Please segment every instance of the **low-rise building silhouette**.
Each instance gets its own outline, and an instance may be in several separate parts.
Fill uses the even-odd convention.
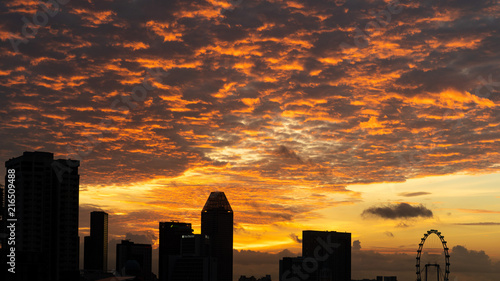
[[[181,239],[181,256],[171,257],[171,268],[168,270],[172,272],[172,281],[188,281],[192,280],[207,281],[217,281],[217,263],[215,258],[210,256],[210,240],[208,236],[204,236],[200,234],[194,234],[190,235],[183,235]]]
[[[153,280],[152,265],[152,246],[149,244],[136,244],[128,240],[122,240],[121,244],[117,244],[116,251],[116,271],[122,276],[135,276],[145,281],[149,281]]]
[[[311,281],[329,280],[330,281],[351,281],[351,234],[332,231],[313,231],[305,230],[302,236],[302,256],[293,258],[285,257],[280,261],[279,280],[294,280],[290,278],[298,278],[298,280]]]

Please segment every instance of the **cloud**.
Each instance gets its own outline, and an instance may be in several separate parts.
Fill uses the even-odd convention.
[[[411,280],[415,278],[415,274],[412,270],[415,266],[416,247],[415,254],[399,253],[395,253],[389,254],[371,250],[352,251],[352,264],[353,278],[359,279],[366,278],[372,278],[378,275],[397,276],[399,280]],[[462,246],[454,246],[450,252],[451,269],[450,280],[474,280],[492,281],[497,280],[498,273],[500,273],[500,262],[493,262],[489,256],[483,251],[479,251],[469,250]],[[442,260],[444,264],[444,255]]]
[[[399,222],[396,227],[401,228],[406,228],[412,226],[408,224],[409,223],[403,222]]]
[[[274,277],[271,279],[278,279],[278,268],[279,260],[285,257],[295,257],[301,255],[298,253],[294,253],[286,249],[277,253],[270,253],[257,251],[245,250],[233,250],[234,263],[233,266],[234,276],[238,277],[242,275],[259,277],[270,274]]]
[[[425,195],[429,195],[433,193],[427,192],[401,192],[403,193],[398,193],[399,196],[410,197],[420,196]]]
[[[196,167],[225,167],[221,176],[247,172],[263,177],[260,182],[289,179],[321,187],[336,187],[359,183],[398,182],[415,177],[482,170],[496,170],[487,159],[499,157],[494,142],[498,137],[496,117],[498,113],[497,87],[483,88],[482,94],[492,89],[488,98],[479,98],[474,89],[481,84],[477,77],[497,79],[496,30],[498,17],[490,16],[494,3],[484,1],[472,9],[466,1],[439,4],[440,10],[430,10],[425,2],[404,8],[405,17],[393,17],[392,22],[372,35],[369,46],[355,51],[355,60],[340,50],[339,43],[352,43],[356,36],[354,30],[371,17],[366,11],[381,11],[388,8],[383,1],[333,2],[322,0],[293,6],[285,2],[247,1],[221,15],[221,6],[213,1],[196,1],[188,5],[180,1],[136,1],[131,4],[117,1],[83,2],[67,6],[32,38],[19,46],[19,53],[14,52],[9,40],[23,36],[21,18],[41,9],[29,1],[6,5],[5,22],[1,27],[0,93],[5,101],[0,111],[2,121],[0,158],[7,159],[26,150],[43,149],[67,157],[83,156],[81,183],[91,187],[102,184],[135,183],[158,177],[175,178]],[[144,100],[132,94],[134,87],[141,85],[149,70],[159,68],[170,74],[152,82],[157,87],[146,92]],[[95,143],[87,139],[88,132],[95,132]],[[463,136],[474,136],[465,146]],[[444,19],[439,11],[446,11],[450,18]],[[445,141],[447,146],[432,146]]]
[[[467,213],[471,213],[488,214],[500,214],[500,211],[491,210],[477,209],[456,209],[459,211]]]
[[[470,222],[468,223],[455,223],[455,225],[475,226],[496,226],[500,225],[500,222]]]
[[[381,207],[371,207],[363,211],[362,216],[374,216],[386,219],[414,218],[417,217],[433,217],[433,212],[422,205],[416,206],[415,207],[409,204],[405,203],[400,203],[398,204],[394,204]]]
[[[126,233],[124,241],[125,240],[129,240],[137,244],[154,244],[157,240],[158,239],[154,233],[155,232],[149,231],[148,231],[144,233],[146,234],[130,233]]]
[[[299,238],[296,234],[292,233],[288,236],[297,243],[302,243],[302,239]]]
[[[291,159],[295,160],[302,165],[303,161],[294,151],[290,150],[285,146],[282,145],[274,152],[278,155],[286,159]]]
[[[459,272],[473,273],[476,272],[489,273],[493,273],[500,274],[500,262],[493,262],[489,256],[483,251],[468,250],[466,247],[459,245],[453,247],[450,253],[454,263],[454,271]]]
[[[352,250],[355,251],[359,251],[361,248],[361,244],[359,240],[354,240],[353,243]]]

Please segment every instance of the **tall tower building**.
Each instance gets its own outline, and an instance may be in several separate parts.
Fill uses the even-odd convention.
[[[91,212],[90,221],[90,236],[86,236],[84,239],[84,270],[96,270],[106,272],[107,270],[108,244],[108,214],[102,211],[95,211]]]
[[[212,192],[209,197],[201,213],[201,233],[203,236],[207,235],[211,242],[211,255],[217,259],[217,281],[232,281],[233,265],[233,211],[224,193],[225,192]]]
[[[54,160],[52,153],[44,152],[24,152],[22,156],[8,160],[5,164],[7,171],[15,170],[15,216],[16,242],[15,246],[16,258],[16,273],[8,276],[7,280],[41,280],[46,281],[79,280],[79,264],[78,257],[79,245],[78,228],[79,196],[79,176],[78,171],[79,161],[71,160]],[[3,218],[7,217],[7,208],[4,208]],[[6,174],[5,183],[9,182]]]
[[[181,255],[181,243],[183,235],[192,235],[193,231],[191,223],[184,223],[176,221],[169,222],[160,222],[159,225],[159,281],[172,281],[172,270],[169,270],[173,265],[177,257]]]
[[[346,233],[331,231],[303,231],[302,242],[302,255],[304,259],[311,258],[318,260],[318,267],[316,271],[310,273],[310,280],[351,281],[351,233]],[[319,260],[316,256],[322,257]]]

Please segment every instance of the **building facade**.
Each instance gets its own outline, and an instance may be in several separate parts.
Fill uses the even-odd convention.
[[[317,261],[318,265],[317,270],[310,272],[312,280],[345,281],[351,281],[351,233],[347,233],[331,231],[303,231],[302,242],[302,254],[303,258]]]
[[[152,246],[149,244],[136,244],[128,240],[122,240],[121,244],[117,244],[116,253],[116,271],[123,276],[136,276],[140,280],[149,281],[153,280],[152,265]]]
[[[304,257],[283,257],[279,262],[279,281],[290,281],[299,280],[308,281],[313,280],[307,270],[308,268],[304,268]]]
[[[24,152],[22,156],[8,160],[5,164],[7,171],[15,171],[15,204],[16,234],[16,274],[8,275],[6,280],[41,280],[46,281],[79,280],[79,239],[78,234],[79,190],[79,176],[78,171],[79,161],[71,160],[54,160],[53,153],[43,152]],[[7,208],[4,208],[3,219],[7,219]],[[7,174],[5,180],[6,184],[8,180]]]
[[[209,197],[201,213],[201,234],[204,236],[208,236],[211,242],[211,256],[216,258],[217,266],[217,281],[232,281],[233,267],[233,211],[224,193],[225,192],[212,192]]]
[[[181,240],[183,235],[190,235],[194,232],[190,223],[186,223],[175,221],[169,222],[160,222],[159,225],[159,281],[172,281],[172,272],[171,270],[173,261],[177,258],[173,258],[181,255]]]
[[[107,272],[108,254],[108,214],[102,211],[95,211],[90,213],[90,236],[84,237],[84,270],[95,270],[103,272]]]
[[[210,256],[210,245],[211,245],[209,237],[198,234],[191,235],[183,235],[181,241],[181,256],[171,256],[171,263],[172,281],[189,281],[193,280],[204,281],[217,281],[217,263],[215,258]]]

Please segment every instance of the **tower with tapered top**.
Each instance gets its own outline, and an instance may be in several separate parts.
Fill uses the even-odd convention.
[[[217,259],[217,281],[232,281],[233,263],[233,211],[224,193],[225,192],[211,192],[211,193],[201,213],[201,234],[208,236],[211,242],[211,255]]]

